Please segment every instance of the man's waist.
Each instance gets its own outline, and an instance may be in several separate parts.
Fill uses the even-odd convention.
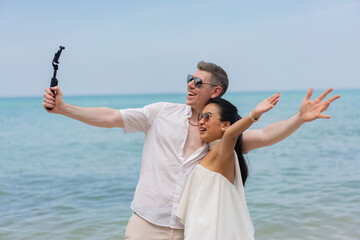
[[[180,219],[177,218],[172,210],[173,208],[171,207],[167,208],[161,207],[154,205],[139,203],[135,200],[137,199],[135,197],[131,205],[131,209],[138,215],[147,221],[158,226],[167,227],[177,229],[184,229],[184,226],[180,223]]]

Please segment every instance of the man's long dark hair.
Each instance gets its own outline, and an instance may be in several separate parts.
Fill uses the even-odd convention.
[[[211,103],[215,104],[219,107],[220,115],[220,121],[228,121],[232,124],[233,124],[241,118],[236,107],[228,101],[222,98],[213,98],[215,99],[210,99],[209,103]],[[248,167],[246,162],[242,153],[242,133],[238,138],[235,146],[234,149],[238,157],[241,173],[243,185],[245,185],[246,180],[248,176]]]

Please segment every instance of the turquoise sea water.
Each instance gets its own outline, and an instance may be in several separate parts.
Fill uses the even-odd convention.
[[[125,228],[131,212],[130,205],[139,174],[142,147],[144,135],[140,133],[124,135],[121,129],[104,129],[92,127],[59,115],[48,114],[41,106],[42,97],[37,98],[0,98],[0,240],[29,239],[39,240],[76,239],[123,239]],[[247,201],[256,232],[256,239],[360,239],[360,90],[336,91],[342,98],[333,103],[327,112],[332,118],[303,125],[301,129],[284,141],[273,146],[257,150],[247,154],[250,170],[250,174],[246,188]],[[157,101],[184,102],[185,95],[144,95],[65,97],[66,102],[84,106],[106,106],[114,108],[140,107]],[[261,128],[272,122],[285,119],[296,113],[306,91],[285,91],[275,109],[265,114],[252,128]],[[245,115],[262,99],[273,94],[269,92],[253,92],[251,93],[230,93],[224,96],[238,107],[241,115]]]

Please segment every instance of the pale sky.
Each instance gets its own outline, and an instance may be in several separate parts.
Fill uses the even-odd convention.
[[[212,62],[221,66],[227,71],[230,81],[229,91],[288,90],[306,89],[310,87],[321,89],[332,87],[336,89],[360,88],[360,0],[292,0],[234,1],[230,0],[160,1],[152,0],[120,1],[38,1],[0,0],[0,97],[17,96],[42,96],[44,88],[49,85],[53,70],[51,64],[54,55],[61,44],[66,47],[61,56],[58,75],[59,84],[65,95],[92,95],[146,93],[186,93],[186,75],[196,71],[196,64],[201,60]]]

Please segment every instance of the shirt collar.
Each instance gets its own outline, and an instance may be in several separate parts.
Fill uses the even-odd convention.
[[[190,118],[192,115],[192,110],[191,106],[187,105],[186,106],[186,110],[185,108],[184,116],[186,116]]]
[[[209,150],[213,150],[211,149],[219,142],[220,142],[221,139],[217,139],[213,141],[208,143],[209,147]]]

